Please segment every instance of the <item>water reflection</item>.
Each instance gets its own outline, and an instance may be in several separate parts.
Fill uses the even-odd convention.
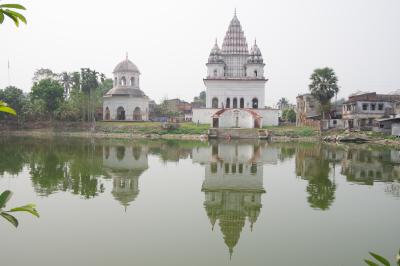
[[[231,256],[235,247],[239,240],[240,236],[247,219],[252,231],[262,207],[261,197],[265,192],[263,185],[263,165],[269,163],[276,164],[279,152],[277,148],[267,148],[267,143],[250,142],[246,143],[242,142],[220,143],[212,142],[210,146],[193,149],[193,162],[205,165],[205,178],[202,187],[205,197],[204,206],[213,230],[217,220],[224,239],[224,241]]]
[[[148,150],[147,146],[137,145],[116,146],[104,145],[104,151],[103,162],[104,170],[107,176],[112,178],[113,187],[111,193],[116,200],[120,202],[125,209],[135,200],[139,193],[139,178],[142,174],[142,173],[148,169],[148,157],[147,159]]]

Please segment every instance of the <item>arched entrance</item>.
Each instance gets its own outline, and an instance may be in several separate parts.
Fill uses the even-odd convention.
[[[233,98],[233,108],[237,108],[237,98]]]
[[[240,108],[244,108],[244,98],[240,98]]]
[[[252,108],[254,109],[258,109],[258,99],[257,98],[253,98],[252,101]]]
[[[105,117],[104,115],[105,119],[104,117],[105,120],[110,120],[110,111],[108,107],[106,107],[105,112]]]
[[[217,98],[213,98],[212,101],[212,108],[218,108],[218,99]]]
[[[133,112],[133,120],[136,121],[141,121],[142,119],[141,109],[138,107],[136,107]]]
[[[120,106],[119,108],[118,106],[116,120],[125,120],[125,112],[124,108]]]

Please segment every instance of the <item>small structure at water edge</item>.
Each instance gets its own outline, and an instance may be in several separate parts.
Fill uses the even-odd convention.
[[[139,84],[140,72],[136,65],[128,59],[126,55],[126,59],[119,63],[115,68],[113,72],[114,76],[114,87],[103,96],[103,120],[108,121],[147,121],[149,118],[149,99],[140,88]]]

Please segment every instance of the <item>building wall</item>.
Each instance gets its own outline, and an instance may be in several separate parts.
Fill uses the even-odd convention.
[[[219,118],[219,127],[222,128],[230,128],[234,127],[247,128],[253,128],[254,126],[254,118],[249,112],[243,111],[239,111],[239,109],[230,109],[223,113]],[[238,119],[238,125],[236,125],[236,116]]]
[[[392,130],[391,134],[394,136],[400,136],[400,123],[393,123],[392,126]]]
[[[118,107],[122,106],[124,108],[126,120],[133,120],[133,113],[136,107],[141,108],[142,120],[146,121],[149,117],[149,99],[144,97],[140,97],[118,96],[113,96],[111,97],[104,97],[103,106],[103,120],[105,120],[106,114],[106,108],[108,107],[110,111],[110,120],[116,120],[117,112]]]
[[[261,122],[262,122],[262,126],[275,126],[279,125],[279,110],[275,109],[250,109],[253,111],[257,113],[262,117]],[[205,109],[193,109],[193,116],[192,120],[194,123],[207,124],[212,124],[212,115],[214,115],[219,109],[207,108],[203,108]]]
[[[233,100],[236,96],[239,108],[240,98],[244,98],[244,108],[252,108],[252,99],[257,97],[258,101],[258,107],[262,109],[265,105],[265,80],[245,80],[205,79],[204,82],[206,86],[206,108],[212,108],[212,99],[217,97],[218,101],[218,108],[226,107],[226,102],[227,98],[230,98],[230,107],[233,108]]]

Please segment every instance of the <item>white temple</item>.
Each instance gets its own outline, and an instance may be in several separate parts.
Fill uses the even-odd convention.
[[[206,65],[208,70],[207,77],[203,80],[206,87],[206,108],[200,109],[193,109],[193,122],[205,124],[211,124],[215,128],[258,128],[269,125],[278,125],[278,110],[270,109],[265,109],[265,84],[267,80],[264,75],[264,66],[265,66],[261,52],[255,41],[250,51],[240,23],[236,15],[236,10],[234,16],[231,21],[225,36],[221,50],[216,41],[211,51]]]
[[[126,59],[118,64],[113,71],[114,77],[114,87],[103,96],[103,120],[108,121],[115,120],[144,121],[148,120],[149,114],[149,99],[140,88],[139,84],[140,72],[136,65],[129,60],[127,55]]]

